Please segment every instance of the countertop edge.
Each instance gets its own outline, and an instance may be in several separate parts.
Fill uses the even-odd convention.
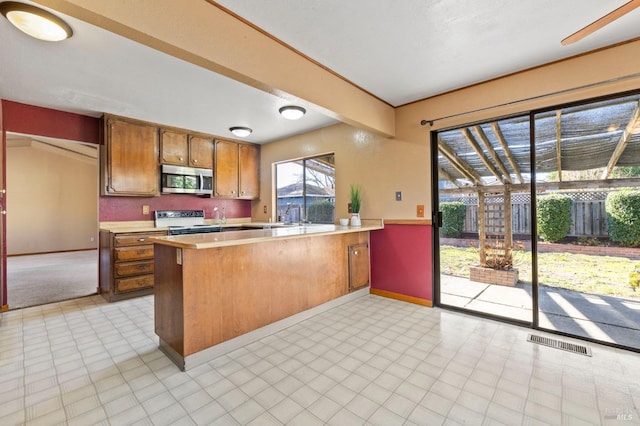
[[[333,225],[325,225],[327,226],[316,225],[306,228],[304,233],[295,234],[290,232],[297,229],[287,228],[287,233],[280,235],[276,235],[272,232],[268,235],[264,235],[267,231],[276,231],[283,228],[262,229],[254,231],[232,231],[224,233],[225,240],[214,240],[222,234],[217,233],[159,237],[150,237],[149,241],[154,243],[178,248],[189,249],[206,249],[239,245],[250,244],[280,240],[343,234],[345,233],[366,232],[384,229],[384,226],[381,220],[379,225],[370,225],[358,227],[344,227]],[[247,232],[261,232],[262,235],[251,236],[247,237]],[[308,232],[313,229],[313,226],[318,226],[319,230]],[[325,229],[330,226],[334,229]]]

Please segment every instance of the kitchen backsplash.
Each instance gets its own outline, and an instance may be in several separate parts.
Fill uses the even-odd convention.
[[[213,209],[217,206],[221,212],[224,206],[226,218],[242,218],[251,217],[251,200],[220,199],[208,198],[185,194],[168,194],[158,197],[147,198],[131,197],[120,197],[112,196],[100,197],[99,204],[99,221],[137,221],[154,220],[154,210],[184,210],[201,209],[205,210],[205,216],[208,220],[214,216]],[[143,214],[144,205],[149,206],[149,214]]]

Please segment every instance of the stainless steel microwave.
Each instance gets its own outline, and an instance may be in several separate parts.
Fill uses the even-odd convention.
[[[213,170],[207,169],[168,165],[162,165],[161,172],[161,183],[162,193],[182,193],[208,195],[213,193]]]

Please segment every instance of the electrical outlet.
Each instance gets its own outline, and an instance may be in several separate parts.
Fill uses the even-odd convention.
[[[352,211],[352,204],[350,203],[348,203],[348,213],[350,213],[351,215]]]
[[[149,206],[147,205],[143,205],[142,208],[142,214],[145,214],[146,215],[150,213]]]
[[[424,217],[424,205],[417,205],[417,217]]]
[[[266,214],[267,214],[267,207],[265,204],[263,207],[263,213]]]
[[[401,191],[397,191],[395,194],[395,200],[398,201],[402,201],[402,193]]]

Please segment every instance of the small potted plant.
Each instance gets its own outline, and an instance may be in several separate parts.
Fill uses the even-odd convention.
[[[360,185],[353,185],[353,183],[350,187],[350,193],[351,211],[352,215],[351,220],[351,227],[357,227],[361,226],[361,220],[359,215],[361,206],[361,189]]]

